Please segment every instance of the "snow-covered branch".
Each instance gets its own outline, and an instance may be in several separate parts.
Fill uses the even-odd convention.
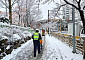
[[[20,0],[14,0],[12,4],[12,6],[18,1]]]
[[[7,4],[7,1],[5,0],[0,0],[1,4],[2,2],[1,6],[3,7],[3,5],[7,7],[5,8],[9,8]]]
[[[78,10],[79,8],[75,6],[75,5],[71,3],[66,0],[64,0],[66,3],[74,7]]]

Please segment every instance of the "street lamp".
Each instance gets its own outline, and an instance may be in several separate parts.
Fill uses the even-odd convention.
[[[54,10],[48,10],[48,19],[47,23],[48,23],[50,19],[49,18],[49,12]],[[48,35],[50,31],[49,32],[50,29],[48,25]]]
[[[75,10],[73,6],[72,9],[72,14],[73,26],[73,51],[71,52],[76,53],[75,42],[75,11],[74,13]],[[74,0],[73,1],[74,3]]]
[[[49,17],[50,15],[49,14],[51,13],[49,12],[54,10],[48,10],[48,23],[50,19]]]

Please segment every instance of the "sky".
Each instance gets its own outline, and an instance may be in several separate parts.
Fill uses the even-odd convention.
[[[42,20],[44,19],[48,19],[48,10],[51,10],[56,7],[56,4],[53,2],[52,2],[49,4],[47,3],[43,5],[40,5],[40,8],[42,12],[43,17]],[[58,2],[59,2],[59,1],[58,0]]]
[[[5,11],[5,9],[0,7],[0,11]]]

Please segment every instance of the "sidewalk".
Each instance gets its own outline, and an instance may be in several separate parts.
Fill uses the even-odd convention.
[[[44,59],[42,60],[57,60],[55,59],[60,60],[83,60],[82,56],[83,58],[83,56],[79,54],[73,54],[72,51],[73,49],[68,46],[67,46],[59,40],[56,38],[52,37],[48,35],[46,35],[46,41],[45,50],[42,56]],[[45,57],[46,57],[46,58],[45,59]]]

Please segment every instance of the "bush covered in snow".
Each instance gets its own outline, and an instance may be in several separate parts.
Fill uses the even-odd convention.
[[[31,29],[23,27],[12,25],[10,25],[6,23],[0,23],[0,59],[1,57],[1,56],[5,56],[6,53],[7,54],[11,53],[12,50],[20,46],[21,46],[21,44],[26,42],[26,41],[31,39],[31,33],[28,31],[31,30]],[[4,53],[5,51],[5,54]]]
[[[24,38],[31,37],[31,33],[27,31],[30,30],[24,27],[21,27],[13,25],[12,25],[1,23],[0,26],[2,25],[6,27],[0,27],[0,37],[2,36],[6,36],[8,39],[8,41],[14,41],[12,42],[19,40],[23,40]],[[9,27],[8,28],[8,26],[9,26]],[[0,39],[1,41],[1,38]]]

